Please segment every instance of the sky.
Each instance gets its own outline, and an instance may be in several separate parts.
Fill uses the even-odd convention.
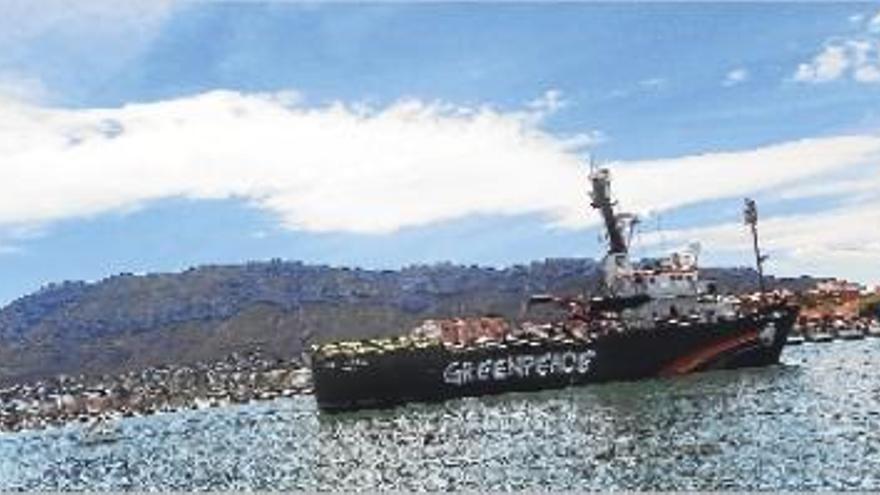
[[[443,261],[499,266],[552,257],[601,257],[604,253],[598,215],[589,208],[587,175],[590,158],[610,169],[620,207],[642,219],[633,241],[633,256],[655,256],[699,240],[703,265],[750,266],[750,239],[740,217],[745,196],[759,201],[761,244],[770,256],[766,270],[781,276],[839,276],[871,285],[880,280],[880,8],[866,3],[380,3],[111,1],[7,0],[0,28],[0,305],[64,279],[95,281],[114,274],[177,271],[193,266],[277,258],[374,269]]]

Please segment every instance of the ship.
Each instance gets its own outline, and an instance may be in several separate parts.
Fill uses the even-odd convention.
[[[710,370],[765,366],[777,363],[798,313],[797,306],[764,290],[762,263],[766,257],[758,250],[757,210],[753,201],[746,199],[745,218],[752,231],[761,290],[757,296],[746,298],[720,294],[713,283],[699,278],[698,244],[649,263],[633,263],[629,253],[636,216],[616,211],[617,203],[612,197],[610,170],[591,166],[589,176],[591,206],[601,215],[608,247],[601,264],[601,286],[594,296],[564,297],[537,293],[526,300],[525,309],[544,307],[559,315],[547,321],[498,322],[499,318],[454,319],[396,337],[325,343],[311,347],[310,361],[317,404],[322,411],[333,413],[368,408],[387,408],[410,402],[433,402],[462,397],[543,390],[609,382],[673,376]],[[475,339],[461,338],[460,329],[475,325],[495,328]]]

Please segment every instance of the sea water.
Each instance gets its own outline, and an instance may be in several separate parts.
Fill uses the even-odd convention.
[[[0,434],[0,490],[151,490],[330,489],[334,490],[595,489],[880,490],[880,338],[785,348],[781,365],[764,368],[704,373],[677,378],[589,386],[556,391],[503,395],[329,416],[318,413],[312,396],[212,409],[121,419],[116,442],[89,445],[83,442],[84,426],[79,424],[39,431]]]

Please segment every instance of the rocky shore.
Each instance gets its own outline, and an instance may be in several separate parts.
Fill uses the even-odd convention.
[[[17,431],[55,426],[71,422],[87,422],[121,416],[136,416],[187,409],[194,409],[263,400],[311,392],[311,376],[309,370],[298,360],[267,359],[258,351],[245,354],[233,353],[224,359],[212,362],[201,362],[190,365],[152,367],[119,375],[94,377],[61,375],[48,380],[14,385],[0,389],[0,431]]]

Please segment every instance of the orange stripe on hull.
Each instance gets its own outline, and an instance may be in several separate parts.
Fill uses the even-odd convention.
[[[758,340],[758,330],[751,330],[737,336],[716,341],[705,347],[699,349],[675,360],[663,368],[659,374],[662,376],[669,376],[690,373],[721,355],[742,345]]]

